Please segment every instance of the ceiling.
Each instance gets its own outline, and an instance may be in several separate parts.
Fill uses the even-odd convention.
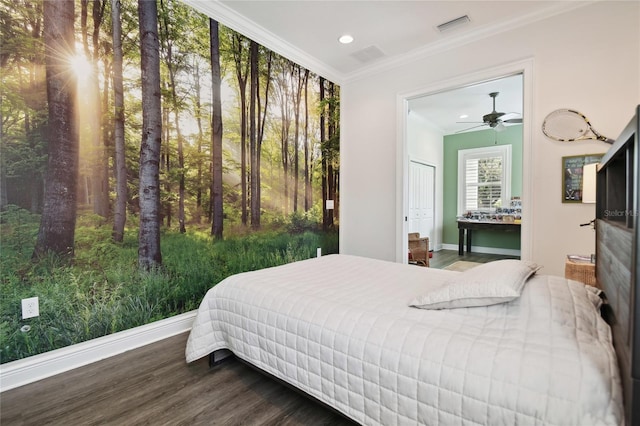
[[[482,124],[482,116],[493,111],[493,100],[488,93],[498,92],[496,99],[496,111],[508,113],[500,118],[504,120],[522,118],[523,108],[523,81],[522,74],[516,75],[425,96],[409,100],[408,105],[410,113],[417,115],[437,128],[446,135],[459,132],[485,130],[491,128]],[[475,123],[458,123],[460,122],[477,122]],[[469,117],[460,117],[464,114]]]
[[[339,84],[391,67],[400,66],[413,58],[424,56],[509,30],[582,6],[589,1],[568,1],[522,0],[496,1],[366,0],[182,0],[218,21],[318,74]],[[521,98],[518,107],[512,100],[516,94],[510,93],[512,87],[503,82],[496,87],[489,84],[431,98],[420,105],[415,104],[415,111],[426,110],[428,103],[438,101],[437,114],[431,114],[430,120],[440,128],[458,131],[460,127],[452,127],[463,109],[473,122],[492,110],[492,105],[488,93],[498,90],[497,109],[504,112],[521,111]],[[464,15],[469,17],[468,23],[440,32],[436,26]],[[345,45],[338,43],[338,37],[347,33],[354,37],[353,43]]]
[[[577,1],[513,0],[509,1],[455,0],[436,1],[426,0],[355,0],[185,0],[190,4],[204,11],[211,11],[210,16],[229,26],[216,12],[225,11],[243,18],[252,26],[323,63],[338,75],[346,77],[363,71],[374,65],[399,59],[404,55],[465,39],[475,40],[556,14],[584,3]],[[469,16],[470,23],[439,32],[437,26],[464,15]],[[372,50],[377,49],[382,56],[369,60],[357,59],[358,54]],[[351,44],[343,45],[337,41],[342,34],[350,34],[355,38]],[[262,40],[256,40],[273,49]]]

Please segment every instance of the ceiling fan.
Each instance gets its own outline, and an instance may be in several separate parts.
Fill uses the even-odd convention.
[[[458,131],[457,133],[463,132],[471,129],[484,126],[488,126],[495,129],[497,131],[501,131],[505,129],[504,123],[522,123],[522,118],[516,118],[504,120],[501,118],[505,115],[513,113],[508,113],[500,112],[496,111],[496,98],[499,94],[499,92],[493,92],[488,95],[493,99],[493,111],[483,116],[483,122],[456,122],[459,123],[467,123],[471,124],[476,123],[480,123],[482,124]]]

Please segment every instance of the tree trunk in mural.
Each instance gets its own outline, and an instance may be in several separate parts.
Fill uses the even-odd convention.
[[[311,163],[309,155],[310,155],[309,144],[309,114],[308,95],[309,71],[306,69],[304,81],[304,101],[305,115],[304,119],[305,123],[304,132],[304,188],[305,188],[304,195],[304,208],[305,212],[308,212],[312,204],[312,189],[310,175],[311,172],[310,167]]]
[[[33,257],[37,258],[50,251],[65,256],[73,256],[76,215],[76,196],[79,146],[75,115],[76,87],[76,79],[68,64],[69,59],[75,55],[74,28],[74,0],[44,2],[44,28],[47,95],[48,105],[48,127],[47,138],[49,154],[45,192],[44,207]]]
[[[327,231],[329,227],[329,223],[328,212],[326,208],[326,202],[328,198],[328,193],[327,176],[326,172],[327,168],[326,143],[326,120],[327,108],[325,102],[325,79],[320,76],[319,83],[319,99],[321,108],[320,117],[320,140],[322,156],[321,159],[321,169],[322,205],[321,204],[322,214],[322,227],[323,231]]]
[[[328,231],[334,227],[334,221],[338,204],[338,173],[335,168],[338,163],[339,155],[339,97],[335,85],[328,81],[328,95],[326,94],[327,88],[324,79],[320,78],[320,100],[321,110],[320,123],[322,166],[323,223],[323,230]],[[327,210],[327,201],[331,201],[334,207]]]
[[[269,93],[271,85],[271,80],[272,58],[273,54],[269,51],[266,57],[267,64],[266,67],[265,81],[264,104],[261,100],[260,93],[259,79],[258,78],[257,99],[257,115],[258,119],[256,148],[257,166],[257,182],[256,186],[257,192],[257,197],[259,205],[259,209],[261,209],[262,200],[261,191],[262,165],[261,167],[262,151],[262,145],[264,138],[264,132],[268,110],[269,98]]]
[[[110,192],[112,189],[110,179],[110,160],[115,165],[113,140],[114,136],[113,131],[114,125],[112,116],[105,112],[110,110],[110,100],[112,73],[112,64],[111,59],[113,55],[111,51],[111,55],[104,55],[102,61],[103,76],[102,97],[102,111],[104,111],[101,118],[102,136],[101,142],[103,149],[104,160],[101,166],[103,170],[106,206],[106,211],[108,215],[112,215],[112,207],[110,197]],[[111,43],[105,43],[105,45],[111,46]],[[100,71],[99,65],[96,70]]]
[[[81,164],[88,164],[89,165],[80,171],[79,181],[81,186],[79,193],[85,195],[79,197],[78,202],[81,205],[91,205],[93,213],[99,214],[97,210],[96,198],[93,194],[97,194],[96,188],[96,182],[98,178],[96,171],[97,165],[96,150],[98,146],[98,141],[97,122],[96,115],[92,113],[93,107],[98,101],[95,95],[93,84],[91,84],[91,76],[87,74],[85,69],[82,75],[78,75],[78,82],[79,86],[84,82],[78,89],[83,95],[77,99],[78,105],[79,140],[80,146],[80,155],[82,159]],[[82,44],[84,56],[78,55],[78,63],[84,68],[89,63],[91,56],[88,38],[88,0],[81,0],[80,21]],[[82,130],[85,126],[89,128],[87,137],[87,132]],[[82,182],[85,186],[82,191]],[[90,141],[85,142],[86,138]]]
[[[142,113],[143,117],[142,138],[140,153],[140,187],[139,191],[140,215],[140,221],[138,255],[138,265],[145,270],[150,270],[162,265],[162,257],[160,247],[160,193],[159,170],[161,143],[162,122],[161,111],[160,70],[157,7],[156,1],[138,0],[138,11],[140,32],[142,86]]]
[[[213,217],[211,234],[217,239],[223,239],[223,205],[222,140],[223,136],[222,113],[221,88],[220,54],[219,43],[219,30],[217,21],[210,19],[210,51],[212,75],[212,121],[211,125],[212,129],[212,181]]]
[[[114,135],[115,155],[114,162],[116,198],[114,206],[114,223],[112,236],[115,242],[123,242],[124,230],[126,219],[127,185],[127,173],[125,151],[125,128],[123,74],[122,25],[120,13],[121,5],[120,0],[111,0],[111,7],[113,51],[113,78],[114,100]]]
[[[85,58],[90,63],[91,69],[86,76],[80,76],[86,79],[86,85],[82,98],[90,108],[86,111],[90,134],[89,154],[90,164],[91,197],[90,201],[93,207],[93,212],[103,217],[109,217],[109,205],[107,167],[107,158],[103,141],[101,124],[102,110],[100,102],[99,69],[100,53],[99,49],[100,43],[100,28],[104,15],[105,1],[99,0],[92,1],[92,18],[93,26],[91,36],[91,49],[89,43],[87,18],[88,10],[88,0],[81,0],[81,29]]]
[[[291,119],[291,112],[289,107],[290,99],[290,75],[287,62],[283,57],[277,61],[278,67],[277,93],[279,98],[280,112],[280,158],[282,167],[283,179],[283,193],[282,210],[285,215],[289,215],[289,176],[290,170],[289,143]]]
[[[185,192],[186,188],[185,183],[185,169],[184,154],[183,137],[181,132],[179,123],[180,123],[177,109],[174,113],[174,123],[176,130],[176,134],[178,146],[178,160],[179,176],[178,213],[179,229],[180,233],[186,233],[185,203]],[[173,89],[173,96],[175,96],[175,87],[172,83]]]
[[[203,183],[203,169],[202,144],[204,137],[202,121],[202,105],[201,98],[200,69],[199,64],[196,60],[194,66],[195,77],[194,96],[195,116],[198,130],[197,137],[197,162],[196,160],[197,174],[196,201],[196,207],[195,218],[197,223],[201,223]]]
[[[107,0],[96,0],[93,4],[92,12],[93,26],[92,41],[93,55],[91,56],[92,74],[91,82],[97,103],[94,113],[97,125],[95,126],[96,132],[94,139],[97,155],[96,177],[97,183],[93,184],[96,192],[94,206],[94,211],[101,216],[105,218],[110,216],[109,182],[108,139],[104,137],[103,118],[105,109],[100,106],[100,86],[99,81],[101,56],[100,51],[101,40],[100,39],[100,29],[104,18],[104,14]],[[104,70],[108,70],[108,61],[105,57],[104,64]],[[103,84],[106,88],[109,84],[108,77]],[[109,100],[104,99],[103,104]],[[106,115],[104,121],[108,121]]]
[[[0,159],[0,212],[4,211],[8,204],[7,190],[6,177],[6,167],[7,165],[4,160],[4,155]],[[0,143],[4,140],[3,123],[3,117],[2,108],[0,108]],[[2,94],[0,94],[0,105],[2,104],[3,98]]]
[[[34,2],[15,5],[20,9],[15,32],[7,37],[27,42],[18,44],[3,43],[0,49],[0,54],[3,64],[3,78],[8,90],[3,93],[10,92],[10,73],[5,71],[13,69],[20,70],[14,78],[14,83],[19,93],[27,95],[15,105],[10,98],[5,97],[3,105],[11,104],[13,111],[19,111],[23,116],[22,129],[26,143],[25,150],[30,161],[25,162],[17,171],[17,175],[26,177],[18,180],[25,184],[20,186],[20,190],[29,193],[28,209],[33,213],[41,213],[43,208],[44,186],[44,177],[46,162],[46,141],[45,137],[47,112],[45,72],[45,51],[43,37],[43,3]],[[4,67],[11,58],[8,69]],[[2,142],[8,141],[4,136]],[[25,61],[23,73],[23,61]],[[7,135],[7,131],[2,132]]]
[[[249,131],[250,171],[250,189],[251,223],[252,229],[260,229],[260,201],[258,191],[258,183],[257,174],[259,173],[257,158],[256,110],[257,92],[259,75],[258,74],[258,46],[256,42],[251,41],[250,46],[250,59],[251,79],[250,84]]]
[[[161,103],[162,125],[161,138],[164,142],[161,146],[161,151],[160,170],[166,178],[160,183],[164,188],[164,193],[168,195],[161,201],[160,223],[166,221],[166,227],[170,228],[172,224],[172,198],[170,194],[172,194],[172,182],[170,178],[172,171],[171,163],[172,155],[170,143],[170,109],[168,105]],[[162,93],[166,93],[168,90],[166,82],[161,81]]]
[[[247,202],[248,198],[247,193],[247,155],[246,151],[247,143],[247,116],[246,89],[248,78],[250,61],[244,55],[246,39],[239,34],[233,34],[232,39],[233,54],[237,83],[238,83],[240,110],[240,120],[241,168],[240,184],[241,186],[241,220],[243,225],[247,225],[248,219],[248,215]]]
[[[174,43],[171,36],[175,32],[174,27],[170,29],[169,20],[170,11],[166,10],[164,1],[160,2],[162,9],[161,17],[160,34],[165,58],[165,64],[168,71],[168,80],[170,100],[170,109],[173,113],[173,127],[175,132],[177,143],[178,175],[178,220],[180,233],[186,233],[185,214],[185,177],[183,137],[180,125],[180,109],[176,86],[176,77],[178,65],[178,61],[174,56]],[[170,134],[169,129],[167,129],[166,147],[169,148]]]
[[[39,102],[31,100],[24,110],[24,127],[25,135],[29,143],[29,150],[37,159],[46,149],[46,141],[47,123],[44,117],[48,116],[47,103],[43,101]],[[43,209],[44,199],[44,188],[46,184],[43,172],[29,164],[25,170],[30,176],[31,196],[30,209],[31,213],[38,213]],[[31,54],[28,79],[24,84],[28,93],[32,96],[40,91],[41,82],[46,79],[42,77],[43,71],[43,56],[37,51]],[[36,45],[43,45],[43,39],[42,27],[43,19],[31,19],[32,33]],[[22,77],[19,85],[23,86]],[[43,94],[46,98],[46,89]],[[37,9],[38,5],[33,6]]]
[[[336,189],[334,171],[334,166],[333,162],[334,158],[333,153],[333,147],[335,143],[336,131],[336,125],[335,116],[336,112],[335,107],[335,90],[334,83],[330,82],[329,85],[328,125],[328,140],[329,144],[323,156],[327,156],[327,169],[326,173],[327,185],[327,200],[331,200],[335,204]],[[333,228],[334,224],[334,209],[332,209],[327,211],[327,228]]]
[[[293,211],[298,212],[299,180],[299,161],[300,141],[299,137],[300,133],[300,110],[304,80],[302,76],[302,71],[300,65],[292,65],[292,81],[295,85],[293,97],[294,107],[294,147],[293,172],[294,180],[293,203]]]

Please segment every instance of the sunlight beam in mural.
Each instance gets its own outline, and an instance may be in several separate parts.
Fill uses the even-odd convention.
[[[84,54],[79,53],[75,55],[70,57],[68,62],[71,69],[76,76],[79,85],[81,85],[87,81],[91,76],[93,72],[93,67],[91,63]]]

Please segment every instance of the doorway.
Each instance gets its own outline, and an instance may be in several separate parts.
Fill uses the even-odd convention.
[[[410,116],[417,112],[412,100],[480,86],[508,77],[520,75],[522,79],[520,95],[521,108],[519,112],[521,119],[522,148],[521,185],[521,202],[526,206],[531,198],[531,162],[532,156],[530,116],[532,97],[531,75],[532,71],[532,60],[526,60],[482,72],[447,81],[416,91],[399,95],[398,104],[401,121],[401,143],[398,148],[398,164],[402,169],[398,182],[401,187],[402,198],[398,204],[399,215],[402,219],[398,224],[398,251],[397,258],[399,262],[406,262],[407,234],[416,226],[414,222],[411,190],[412,172],[411,149],[408,125],[411,120]],[[447,248],[447,242],[442,237],[444,224],[442,215],[437,214],[441,207],[444,179],[439,177],[435,181],[435,221],[430,239],[437,240],[445,243],[439,247]],[[520,258],[531,259],[531,228],[530,209],[525,208],[522,214],[522,225],[520,247]],[[443,162],[442,157],[438,157],[438,150],[432,150],[435,161],[426,157],[427,163],[437,164],[438,173],[442,176]],[[486,94],[485,115],[494,109],[488,92]],[[436,123],[430,122],[432,128],[440,129],[441,139],[440,146],[447,132]],[[479,120],[475,117],[469,117],[467,121],[479,121],[478,125],[482,128],[483,122],[481,114]],[[502,111],[501,105],[498,100],[495,110]],[[467,127],[473,127],[475,123],[468,123]],[[465,120],[456,116],[461,122]],[[517,117],[516,114],[508,117]]]

